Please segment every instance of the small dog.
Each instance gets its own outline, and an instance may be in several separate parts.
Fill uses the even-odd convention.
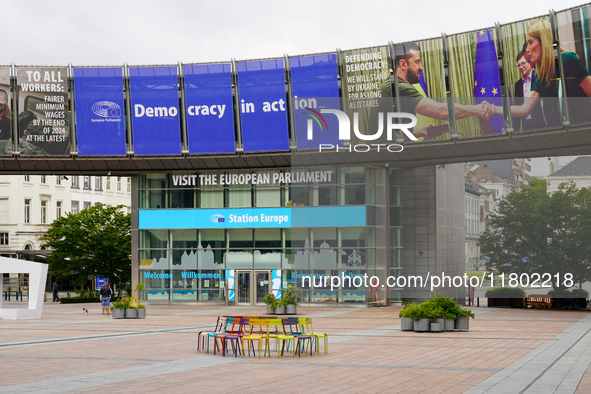
[[[83,312],[84,315],[88,315],[88,311],[89,313],[88,309],[84,308],[82,308]]]

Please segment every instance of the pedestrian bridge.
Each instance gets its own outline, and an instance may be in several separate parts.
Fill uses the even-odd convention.
[[[83,157],[74,155],[59,157],[24,157],[16,156],[0,158],[0,173],[5,174],[49,174],[64,175],[73,174],[102,175],[129,175],[145,172],[197,171],[223,169],[250,169],[278,167],[372,163],[402,168],[473,161],[587,154],[591,154],[591,125],[579,125],[543,131],[505,135],[478,137],[454,140],[403,143],[404,148],[402,152],[388,152],[383,146],[378,153],[376,146],[368,152],[350,152],[345,148],[322,152],[293,150],[286,152],[244,153],[212,155],[145,156]]]

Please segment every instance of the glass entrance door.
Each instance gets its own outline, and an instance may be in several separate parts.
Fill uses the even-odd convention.
[[[252,305],[263,304],[263,299],[269,292],[271,288],[271,271],[252,271],[236,271],[236,295],[237,293],[236,303],[243,305]]]
[[[237,292],[237,304],[245,304],[250,305],[252,297],[251,296],[251,283],[252,271],[237,271],[236,274],[237,278],[236,282]]]
[[[256,289],[256,304],[263,304],[263,298],[269,293],[270,289],[270,272],[266,271],[255,271]]]

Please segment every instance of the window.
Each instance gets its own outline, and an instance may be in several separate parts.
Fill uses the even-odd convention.
[[[95,190],[102,190],[102,177],[98,176],[96,176],[95,179]]]
[[[24,218],[24,223],[30,223],[30,204],[31,200],[29,199],[25,199],[25,203]]]
[[[79,211],[79,202],[77,201],[72,201],[71,209],[71,213],[73,214],[77,214]]]
[[[117,191],[121,191],[121,177],[117,177]]]
[[[84,209],[87,209],[91,207],[91,202],[84,202]]]
[[[46,182],[46,175],[41,175],[40,178],[40,183],[45,184]]]
[[[30,175],[24,175],[24,181],[26,182],[30,182]]]
[[[131,178],[127,178],[127,191],[128,193],[131,192]]]
[[[0,245],[9,245],[9,233],[0,233]]]
[[[111,188],[111,178],[112,177],[108,176],[106,178],[106,190],[110,190]]]
[[[62,177],[58,175],[57,177],[56,175],[56,185],[61,185],[61,183]]]
[[[60,201],[57,201],[56,204],[56,218],[58,218],[62,216],[62,204],[64,204]]]
[[[79,181],[78,176],[72,176],[72,188],[78,188],[79,186]]]
[[[90,182],[90,176],[86,176],[82,177],[84,178],[84,186],[83,184],[84,189],[91,189]]]
[[[41,222],[42,224],[46,224],[47,222],[47,201],[42,200],[41,203]]]

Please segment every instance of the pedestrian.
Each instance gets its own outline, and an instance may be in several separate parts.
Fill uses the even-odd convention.
[[[58,295],[59,288],[56,282],[54,282],[53,285],[53,302],[60,301],[60,299]]]
[[[108,283],[106,281],[100,289],[100,296],[102,303],[102,314],[105,315],[105,308],[106,310],[106,315],[110,315],[110,299],[113,292]]]

